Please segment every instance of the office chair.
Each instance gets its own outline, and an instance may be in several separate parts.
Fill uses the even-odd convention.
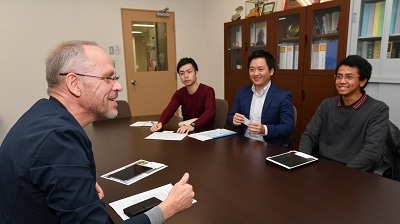
[[[293,130],[292,134],[291,135],[288,139],[287,142],[282,145],[284,147],[289,148],[291,143],[292,143],[292,141],[295,131]],[[295,106],[293,104],[294,115],[294,130],[296,127],[297,119],[297,110]]]
[[[116,101],[118,105],[117,110],[118,110],[118,114],[116,118],[124,118],[133,116],[131,114],[131,112],[130,107],[127,101],[122,100],[118,100]]]
[[[228,112],[228,102],[224,99],[216,99],[216,103],[215,120],[215,128],[224,128],[224,127],[226,123]]]
[[[390,121],[389,121],[387,138],[384,145],[383,159],[383,163],[379,165],[374,169],[373,173],[381,176],[400,181],[400,131],[398,127]]]

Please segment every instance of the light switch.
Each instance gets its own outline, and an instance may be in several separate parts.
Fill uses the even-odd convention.
[[[109,53],[110,55],[114,55],[115,51],[114,50],[114,46],[109,46]]]
[[[114,52],[117,56],[118,55],[121,53],[120,50],[120,46],[116,45],[114,47]]]

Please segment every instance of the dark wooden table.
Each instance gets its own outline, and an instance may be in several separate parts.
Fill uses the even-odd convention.
[[[145,137],[151,134],[148,127],[128,127],[134,121],[157,120],[158,116],[148,116],[101,121],[85,128],[92,141],[97,168],[97,180],[105,192],[105,202],[110,216],[117,222],[121,220],[108,203],[170,183],[175,184],[186,171],[190,173],[189,182],[193,185],[197,202],[190,208],[170,218],[166,223],[312,223],[398,223],[400,219],[399,201],[400,197],[400,183],[395,181],[353,169],[322,159],[315,163],[290,171],[271,163],[265,163],[265,157],[284,152],[286,149],[256,141],[240,136],[232,136],[203,142],[187,137],[180,141],[145,140]],[[129,186],[102,178],[98,176],[140,159],[164,163],[168,167]],[[165,129],[175,130],[179,119],[173,118]]]

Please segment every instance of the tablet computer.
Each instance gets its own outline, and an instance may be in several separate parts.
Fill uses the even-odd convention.
[[[292,169],[312,162],[317,161],[318,159],[312,156],[305,153],[300,152],[292,150],[288,152],[266,158],[266,160],[279,165],[288,169]]]
[[[134,177],[152,169],[153,168],[137,164],[133,164],[130,166],[126,167],[123,169],[114,173],[111,174],[107,177],[110,177],[125,181],[130,179]]]

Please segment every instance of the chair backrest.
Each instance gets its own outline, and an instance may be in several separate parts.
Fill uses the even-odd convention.
[[[133,116],[131,114],[131,112],[130,107],[127,101],[121,100],[117,100],[118,108],[117,106],[118,114],[116,118],[124,118]]]
[[[374,171],[374,173],[395,180],[400,181],[400,131],[398,127],[393,123],[389,120],[387,138],[385,142],[384,148],[383,157],[384,164],[379,165]]]
[[[283,144],[283,147],[289,148],[291,143],[292,143],[292,141],[295,131],[293,131],[293,132],[289,138],[286,143]],[[297,120],[297,110],[295,106],[293,104],[294,116],[294,129],[296,128]]]
[[[295,106],[293,104],[294,116],[294,128],[296,128],[297,120],[297,110]],[[292,135],[292,137],[294,133],[293,131]]]
[[[226,123],[228,112],[228,104],[227,100],[223,99],[216,99],[216,104],[215,123],[215,128],[224,128],[224,127]]]

